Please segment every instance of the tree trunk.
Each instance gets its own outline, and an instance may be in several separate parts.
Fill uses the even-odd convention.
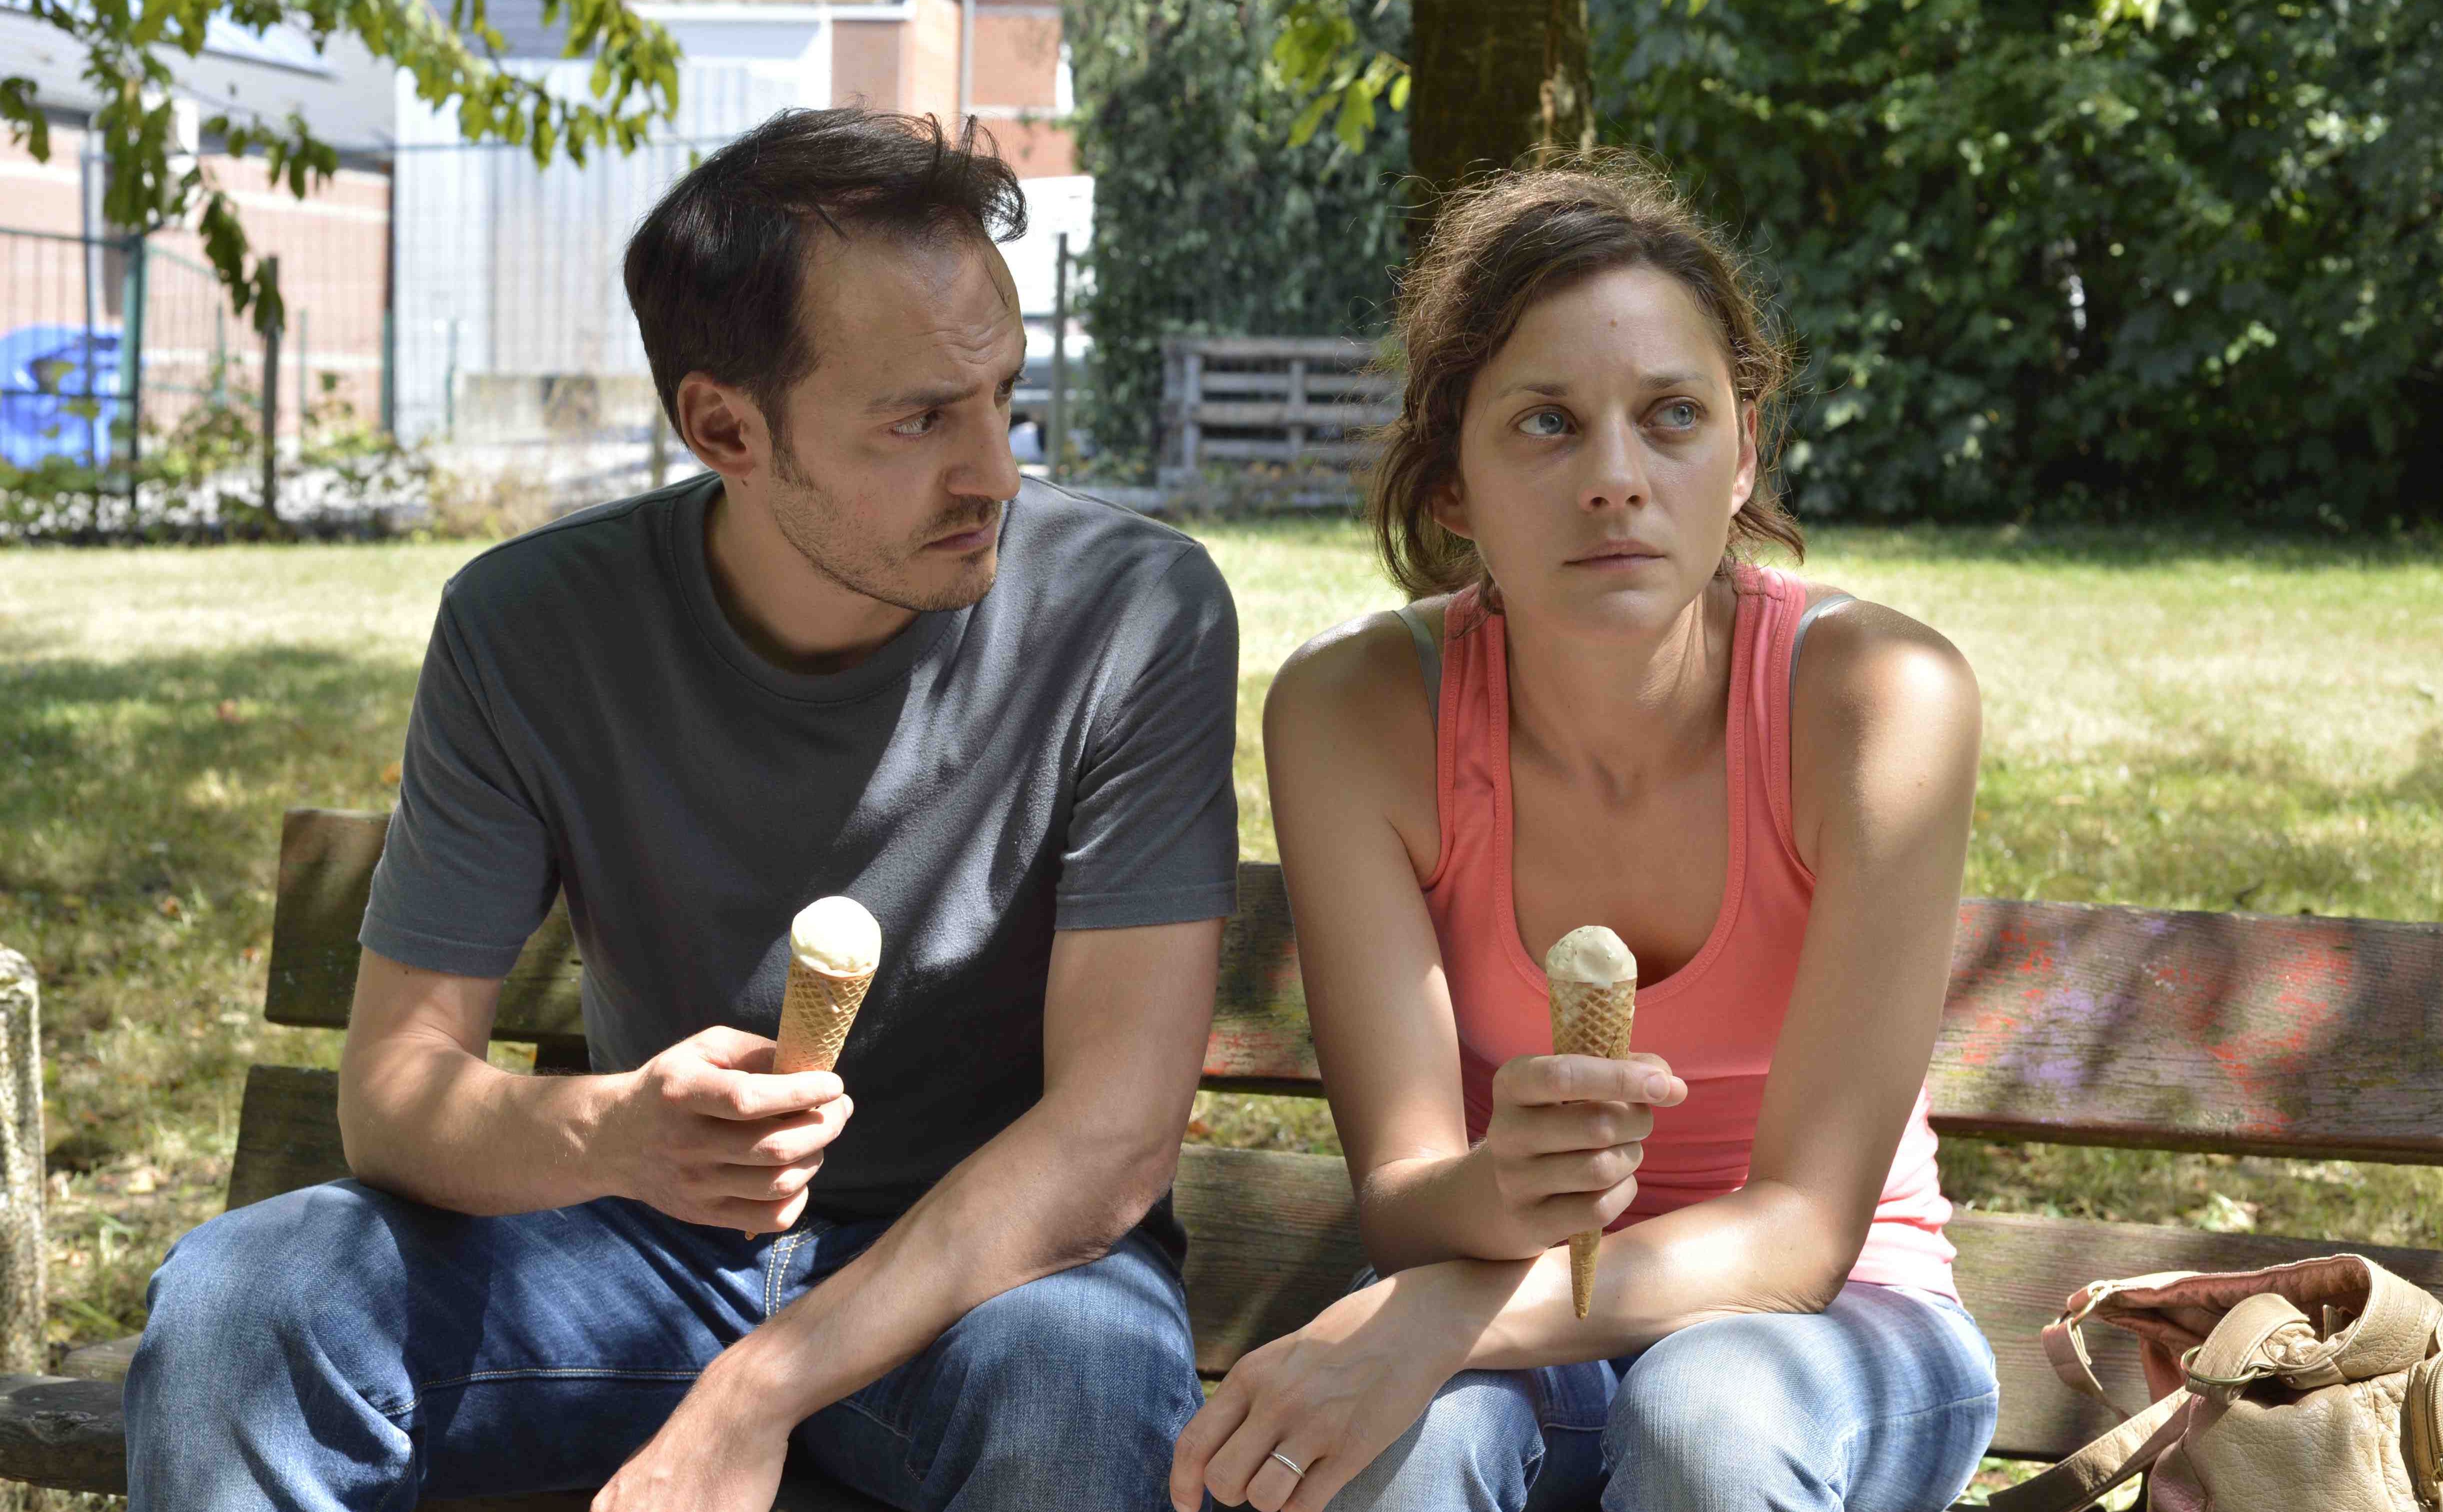
[[[1589,72],[1587,0],[1414,0],[1410,117],[1411,172],[1435,197],[1446,193],[1471,177],[1593,145],[1595,133]],[[1412,236],[1429,228],[1436,209],[1429,199],[1412,221]]]

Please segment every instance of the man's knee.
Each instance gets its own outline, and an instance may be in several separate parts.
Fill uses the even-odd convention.
[[[1347,1485],[1329,1503],[1329,1512],[1439,1512],[1464,1507],[1469,1512],[1514,1512],[1523,1504],[1543,1448],[1541,1430],[1524,1375],[1518,1373],[1465,1372],[1444,1385],[1413,1426]]]
[[[396,1248],[380,1241],[378,1208],[394,1200],[351,1181],[302,1189],[213,1217],[176,1242],[147,1285],[148,1320],[131,1372],[131,1404],[140,1396],[146,1376],[168,1369],[199,1380],[223,1375],[258,1355],[285,1356],[309,1343],[317,1318],[348,1305],[350,1294],[397,1296]]]
[[[971,1311],[943,1340],[963,1378],[973,1388],[1041,1395],[1047,1372],[1056,1372],[1062,1397],[1075,1404],[1077,1414],[1090,1420],[1106,1412],[1166,1415],[1185,1401],[1191,1414],[1200,1394],[1196,1385],[1193,1346],[1178,1282],[1150,1248],[1131,1236],[1101,1260],[1038,1279],[995,1297]]]

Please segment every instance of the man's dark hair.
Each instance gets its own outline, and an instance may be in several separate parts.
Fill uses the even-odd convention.
[[[674,184],[640,225],[625,249],[624,281],[662,406],[676,428],[676,392],[683,376],[697,370],[749,392],[781,446],[786,444],[782,397],[817,361],[803,319],[806,274],[818,235],[870,231],[913,240],[981,234],[1001,242],[1024,233],[1026,204],[1018,178],[970,117],[953,143],[937,119],[846,107],[784,110],[719,150]]]

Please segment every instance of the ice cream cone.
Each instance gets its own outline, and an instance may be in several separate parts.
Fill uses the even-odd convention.
[[[1625,978],[1607,982],[1578,979],[1577,974],[1558,975],[1555,970],[1568,945],[1585,931],[1572,931],[1548,957],[1548,990],[1554,1053],[1589,1055],[1619,1060],[1629,1053],[1636,987],[1634,959],[1607,929],[1601,932],[1626,968]],[[1590,1311],[1600,1230],[1589,1230],[1569,1236],[1574,1313],[1583,1320]]]
[[[843,1045],[874,975],[872,971],[854,976],[838,976],[817,970],[793,957],[790,961],[774,1068],[783,1074],[812,1069],[834,1070]]]
[[[818,899],[799,913],[792,924],[787,978],[773,1068],[779,1073],[835,1069],[845,1040],[878,967],[881,943],[879,924],[861,904],[842,895]]]

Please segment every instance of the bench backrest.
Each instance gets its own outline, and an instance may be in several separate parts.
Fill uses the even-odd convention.
[[[1929,1081],[1937,1128],[1946,1134],[2151,1148],[2443,1163],[2443,926],[1972,900],[1962,905],[1947,1009]],[[2058,1456],[2111,1424],[2103,1411],[2058,1387],[2034,1340],[2070,1289],[2099,1277],[2168,1269],[2240,1269],[2330,1251],[2334,1245],[2250,1235],[1962,1213],[1950,1226],[1962,1290],[1995,1347],[2005,1395],[1994,1452]],[[1345,1172],[1330,1157],[1198,1149],[1185,1151],[1176,1201],[1192,1236],[1190,1295],[1202,1368],[1220,1373],[1247,1349],[1299,1325],[1340,1290],[1360,1261]],[[381,814],[299,809],[285,825],[266,1016],[280,1024],[344,1028],[359,953],[355,938],[386,826]],[[1320,1096],[1289,913],[1277,866],[1242,865],[1240,911],[1228,925],[1203,1083],[1209,1088]],[[230,1192],[232,1207],[342,1173],[328,1074],[257,1066],[250,1078]],[[494,1037],[537,1044],[539,1064],[582,1066],[578,962],[565,912],[555,909],[505,981]],[[2443,1288],[2443,1252],[2351,1246],[2423,1284]],[[2106,1339],[2099,1370],[2130,1405],[2143,1399],[2133,1350]]]
[[[2019,1139],[2443,1164],[2443,926],[2343,919],[2266,917],[1972,899],[1962,905],[1948,1003],[1929,1084],[1938,1131]],[[285,825],[266,1016],[279,1024],[344,1028],[357,965],[356,935],[385,826],[379,814],[299,809]],[[1289,911],[1277,865],[1246,864],[1240,868],[1240,910],[1225,931],[1220,987],[1204,1071],[1208,1088],[1320,1095]],[[564,1051],[582,1045],[578,956],[564,909],[557,907],[508,975],[493,1036]]]

